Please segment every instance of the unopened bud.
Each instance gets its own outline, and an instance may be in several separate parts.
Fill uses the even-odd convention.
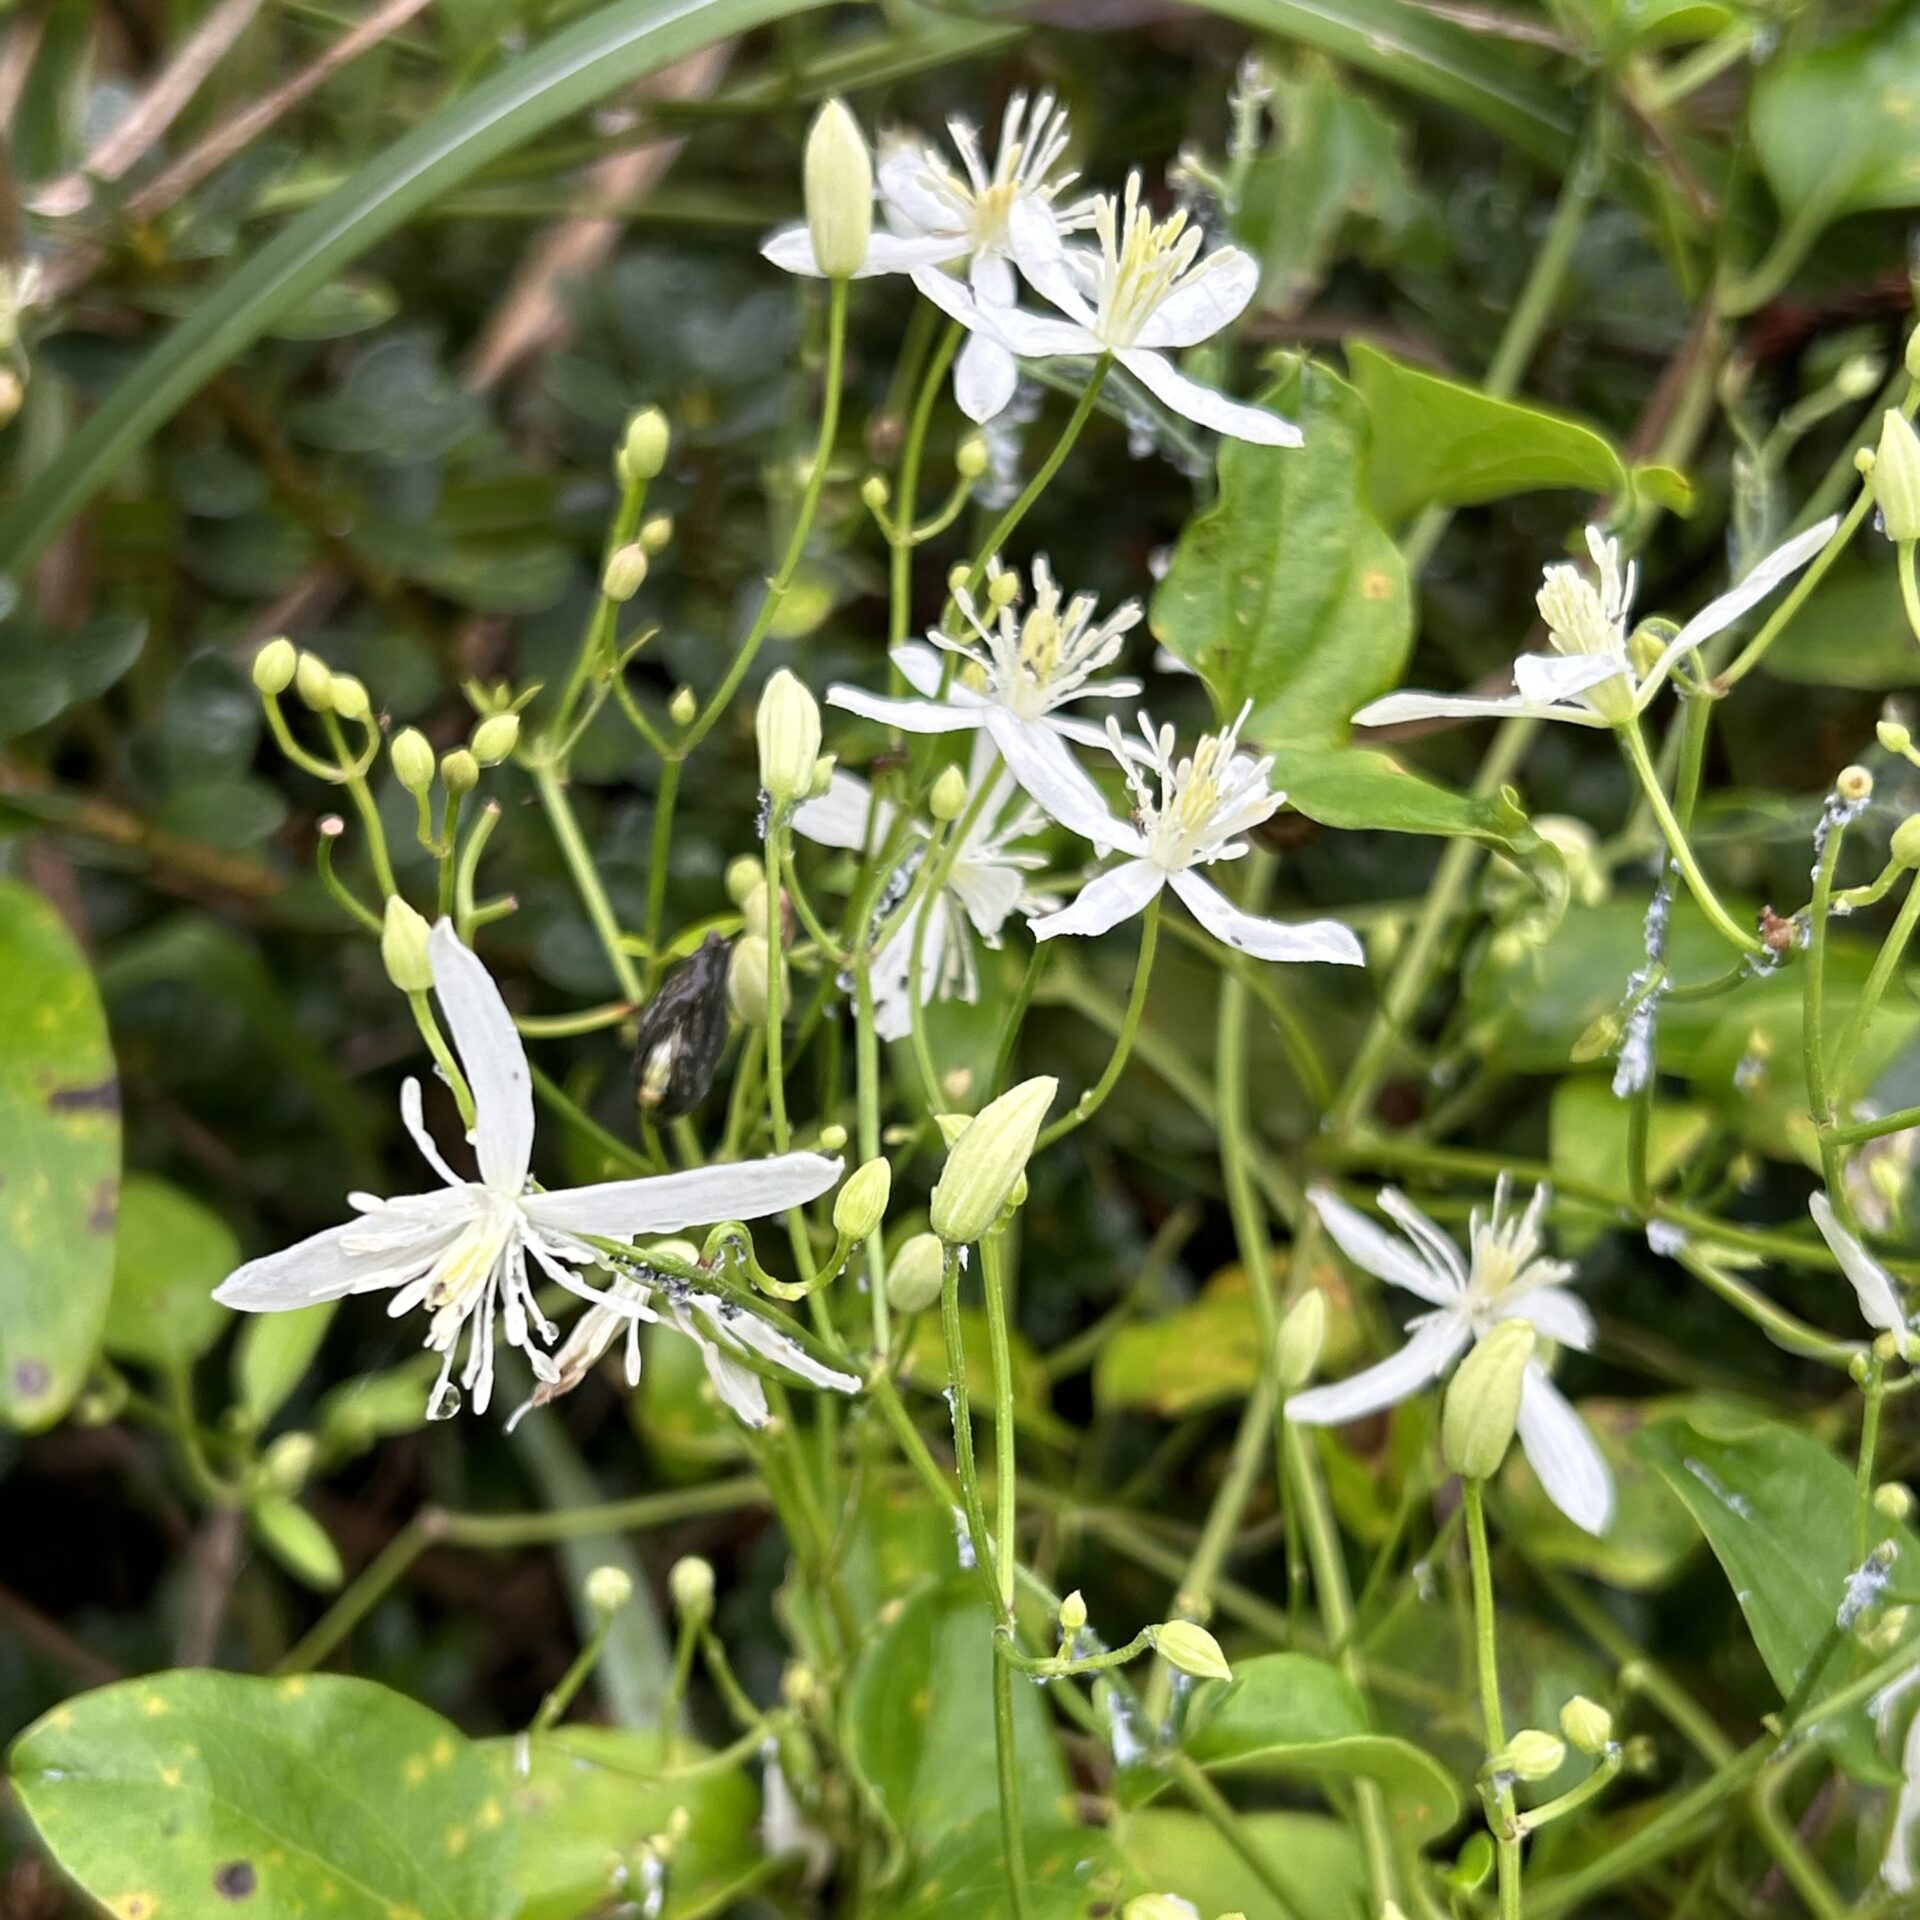
[[[891,1190],[891,1167],[885,1158],[877,1157],[866,1162],[846,1179],[835,1198],[832,1215],[835,1232],[847,1242],[864,1241],[877,1231],[885,1214]]]
[[[472,791],[478,785],[480,774],[479,764],[474,754],[466,748],[457,748],[443,755],[440,764],[440,777],[449,794],[460,796]]]
[[[1298,1392],[1314,1375],[1324,1344],[1327,1325],[1327,1307],[1325,1294],[1316,1287],[1304,1292],[1283,1317],[1277,1339],[1276,1372],[1282,1397]]]
[[[0,427],[8,426],[18,414],[24,402],[26,387],[18,371],[10,367],[0,368]]]
[[[816,114],[806,142],[803,171],[806,218],[816,263],[823,274],[833,279],[852,276],[865,262],[871,232],[873,195],[872,163],[864,136],[849,109],[837,98],[829,99]]]
[[[1578,1752],[1591,1756],[1602,1753],[1613,1740],[1613,1717],[1605,1708],[1584,1695],[1575,1695],[1564,1704],[1559,1714],[1559,1724],[1567,1743]]]
[[[1608,1056],[1619,1046],[1624,1034],[1624,1023],[1617,1012],[1611,1009],[1595,1017],[1577,1037],[1570,1052],[1570,1058],[1576,1064],[1585,1064]]]
[[[690,725],[697,715],[698,705],[692,689],[684,685],[676,689],[669,702],[668,709],[669,718],[676,726],[684,728]]]
[[[1088,1611],[1082,1594],[1077,1588],[1064,1597],[1058,1609],[1058,1624],[1062,1640],[1072,1641],[1085,1627],[1088,1619]]]
[[[986,472],[990,459],[988,446],[984,437],[978,433],[969,435],[960,442],[955,453],[955,469],[962,479],[971,481],[979,478]]]
[[[1905,755],[1913,743],[1911,731],[1904,723],[1890,719],[1883,719],[1876,725],[1876,735],[1879,743],[1886,752]]]
[[[957,1143],[953,1145],[931,1199],[930,1220],[934,1231],[951,1246],[977,1241],[997,1225],[1032,1154],[1042,1120],[1057,1091],[1057,1081],[1048,1075],[1030,1079],[993,1101],[969,1122]]]
[[[1020,575],[1009,569],[992,574],[987,583],[987,598],[995,608],[1004,608],[1018,599],[1021,589]]]
[[[968,800],[966,777],[957,765],[948,765],[934,781],[929,798],[929,807],[934,820],[950,823],[963,812]]]
[[[636,540],[618,548],[607,558],[601,581],[603,595],[609,600],[623,604],[632,599],[646,579],[648,570],[648,555]]]
[[[393,737],[389,750],[390,759],[395,777],[405,790],[416,795],[424,794],[432,783],[435,771],[435,759],[431,745],[418,729],[409,727],[402,730]]]
[[[656,555],[670,545],[675,525],[669,515],[660,514],[651,516],[642,523],[638,531],[637,540],[644,553],[650,556]]]
[[[1850,765],[1841,770],[1835,781],[1835,792],[1842,801],[1852,805],[1870,799],[1873,791],[1873,777],[1867,769],[1858,765]]]
[[[1915,1499],[1910,1489],[1901,1483],[1887,1482],[1876,1488],[1873,1495],[1873,1506],[1882,1517],[1895,1522],[1904,1523],[1912,1517],[1915,1507]]]
[[[887,1272],[886,1295],[889,1305],[898,1312],[909,1316],[925,1311],[937,1303],[941,1295],[944,1273],[944,1248],[938,1236],[928,1231],[911,1236],[896,1252]]]
[[[698,1555],[687,1555],[673,1563],[668,1578],[669,1597],[676,1612],[683,1618],[703,1623],[712,1613],[715,1589],[715,1572],[710,1562]]]
[[[1565,1763],[1567,1745],[1557,1736],[1538,1729],[1525,1729],[1515,1734],[1504,1749],[1490,1763],[1495,1772],[1508,1774],[1523,1782],[1534,1783],[1548,1778]]]
[[[1900,409],[1888,409],[1884,415],[1872,476],[1875,499],[1886,536],[1898,544],[1920,539],[1920,437]]]
[[[744,932],[763,941],[768,931],[770,908],[770,894],[763,875],[756,871],[754,883],[740,903]]]
[[[1903,819],[1894,830],[1890,840],[1890,855],[1901,868],[1920,868],[1920,813]]]
[[[823,754],[816,757],[808,797],[815,798],[823,796],[830,787],[836,763],[837,755]]]
[[[264,697],[275,697],[285,691],[295,678],[298,656],[292,642],[283,636],[266,641],[253,658],[252,675],[254,686]]]
[[[804,684],[784,667],[770,677],[760,699],[755,721],[761,786],[781,807],[808,797],[813,791],[821,745],[821,717],[816,701]]]
[[[310,652],[302,651],[298,656],[294,678],[295,689],[303,703],[312,711],[319,713],[331,712],[333,701],[333,675],[324,662]]]
[[[1522,1319],[1501,1320],[1474,1346],[1456,1372],[1445,1394],[1442,1417],[1442,1454],[1449,1470],[1467,1479],[1486,1480],[1499,1471],[1515,1432],[1526,1371],[1537,1341],[1533,1326]]]
[[[748,855],[735,856],[727,865],[724,875],[725,890],[730,901],[737,907],[743,907],[756,890],[764,886],[764,870],[762,862]]]
[[[479,765],[488,766],[499,764],[509,758],[517,745],[521,724],[518,715],[510,712],[493,714],[479,723],[471,736],[470,748]]]
[[[397,988],[406,993],[425,992],[433,985],[433,977],[428,955],[429,926],[425,918],[396,893],[387,897],[380,943],[382,959],[390,979]]]
[[[890,491],[887,481],[880,474],[871,474],[863,481],[860,488],[860,497],[864,505],[875,514],[883,513],[890,500]]]
[[[664,414],[659,408],[649,407],[636,413],[629,422],[616,461],[618,476],[629,487],[655,478],[663,470],[670,447],[670,427]]]
[[[316,1439],[309,1433],[296,1431],[281,1435],[270,1444],[261,1459],[262,1480],[277,1493],[288,1496],[298,1493],[304,1486],[311,1472],[318,1451]]]
[[[1149,1630],[1149,1640],[1161,1657],[1177,1670],[1195,1679],[1232,1680],[1232,1671],[1218,1642],[1206,1629],[1190,1621],[1177,1620],[1161,1624]]]
[[[1879,385],[1883,370],[1881,361],[1873,354],[1855,353],[1843,361],[1833,378],[1833,389],[1840,398],[1850,401],[1864,400]]]
[[[734,941],[729,960],[727,991],[729,1008],[741,1023],[750,1028],[764,1027],[769,1011],[767,946],[764,938],[749,936]],[[785,958],[782,962],[784,984]]]
[[[818,1137],[818,1144],[821,1151],[831,1154],[836,1154],[842,1151],[848,1143],[848,1132],[844,1125],[833,1123],[821,1128]]]
[[[368,719],[371,711],[370,699],[364,684],[354,675],[336,672],[331,678],[330,693],[332,709],[341,718],[351,722],[362,722]]]
[[[633,1584],[630,1574],[616,1565],[600,1565],[588,1574],[584,1583],[584,1594],[590,1608],[605,1619],[619,1612],[632,1598]]]

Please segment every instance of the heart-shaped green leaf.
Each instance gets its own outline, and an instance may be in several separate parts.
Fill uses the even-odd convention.
[[[238,1263],[237,1245],[226,1223],[202,1203],[159,1178],[135,1174],[123,1182],[113,1286],[103,1337],[105,1348],[116,1357],[162,1368],[190,1366],[217,1340],[230,1315],[212,1299],[212,1291]]]
[[[1464,794],[1414,772],[1386,753],[1357,747],[1317,748],[1286,744],[1273,749],[1273,781],[1294,809],[1323,825],[1346,830],[1369,830],[1473,838],[1504,848],[1517,848],[1532,839],[1529,822],[1508,789],[1485,797]]]

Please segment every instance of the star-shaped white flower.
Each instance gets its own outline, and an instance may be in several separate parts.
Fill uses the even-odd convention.
[[[1683,625],[1642,673],[1630,652],[1628,620],[1635,592],[1635,568],[1621,565],[1619,543],[1589,526],[1586,539],[1597,577],[1591,581],[1575,564],[1549,564],[1536,600],[1553,652],[1520,655],[1514,663],[1515,692],[1499,697],[1455,696],[1416,691],[1396,693],[1369,704],[1353,717],[1358,726],[1381,726],[1438,717],[1524,716],[1596,727],[1616,727],[1644,712],[1682,656],[1734,622],[1807,563],[1826,545],[1839,522],[1831,517],[1793,539],[1759,562],[1739,583]]]
[[[1230,325],[1252,298],[1259,281],[1258,263],[1236,247],[1223,246],[1201,259],[1202,234],[1181,211],[1158,223],[1140,201],[1139,176],[1130,176],[1123,200],[1101,195],[1093,208],[1098,250],[1066,244],[1054,216],[1029,199],[1013,205],[1007,223],[1013,256],[1022,274],[1066,319],[978,301],[960,282],[934,266],[915,271],[914,282],[924,295],[962,324],[1025,359],[1110,355],[1169,409],[1224,435],[1265,445],[1300,445],[1300,430],[1271,411],[1232,400],[1179,372],[1164,351],[1196,345]]]
[[[1461,1354],[1503,1320],[1524,1319],[1546,1338],[1584,1351],[1594,1340],[1594,1323],[1585,1305],[1562,1284],[1576,1271],[1571,1263],[1542,1257],[1542,1224],[1551,1193],[1542,1185],[1517,1219],[1507,1212],[1507,1181],[1502,1176],[1488,1217],[1475,1210],[1470,1229],[1470,1259],[1464,1260],[1452,1239],[1393,1188],[1382,1190],[1378,1202],[1404,1235],[1397,1238],[1323,1187],[1308,1195],[1322,1223],[1341,1250],[1362,1270],[1431,1304],[1435,1310],[1409,1322],[1409,1338],[1397,1353],[1345,1381],[1295,1395],[1286,1404],[1287,1417],[1301,1424],[1342,1424],[1393,1406],[1443,1376]],[[1605,1533],[1614,1507],[1612,1473],[1583,1422],[1537,1360],[1528,1363],[1518,1420],[1518,1438],[1543,1488],[1565,1515],[1591,1534]]]
[[[1061,807],[1042,799],[1056,820],[1100,846],[1114,846],[1130,857],[1091,880],[1068,907],[1029,922],[1036,939],[1103,933],[1139,912],[1169,886],[1206,930],[1234,949],[1271,961],[1364,964],[1364,952],[1350,928],[1333,920],[1288,924],[1258,918],[1235,907],[1198,869],[1248,852],[1243,836],[1269,818],[1286,800],[1271,784],[1272,761],[1238,750],[1238,732],[1251,710],[1250,702],[1230,728],[1202,737],[1190,755],[1176,759],[1173,728],[1155,730],[1146,714],[1139,716],[1144,750],[1124,740],[1115,721],[1108,721],[1108,745],[1123,769],[1135,801],[1133,821],[1119,822],[1104,806],[1090,814],[1074,795]],[[1142,766],[1158,776],[1151,785]]]
[[[1855,1292],[1865,1321],[1877,1330],[1896,1336],[1902,1359],[1920,1359],[1920,1333],[1915,1332],[1920,1319],[1905,1312],[1896,1279],[1839,1220],[1825,1192],[1815,1192],[1808,1203],[1812,1217]]]
[[[892,658],[918,698],[882,697],[851,686],[830,687],[827,704],[921,735],[983,729],[1018,784],[1052,814],[1067,806],[1084,814],[1105,815],[1098,790],[1067,749],[1067,740],[1104,748],[1107,739],[1099,728],[1062,710],[1085,700],[1131,697],[1141,692],[1138,680],[1095,678],[1116,659],[1141,615],[1138,603],[1129,600],[1103,621],[1095,622],[1096,596],[1080,592],[1064,602],[1044,555],[1032,562],[1032,605],[1022,613],[1012,577],[995,558],[989,561],[987,601],[980,605],[963,587],[955,597],[972,635],[957,639],[935,630],[927,635],[933,646],[910,644],[894,649]],[[942,695],[947,672],[936,648],[960,656],[961,669]]]
[[[946,882],[873,957],[870,969],[877,1034],[889,1040],[906,1036],[912,1024],[911,970],[916,937],[921,953],[920,1004],[956,997],[971,1004],[978,996],[978,975],[973,942],[975,934],[990,948],[999,948],[1004,921],[1022,904],[1037,904],[1028,891],[1028,875],[1047,864],[1042,853],[1019,850],[1013,843],[1031,836],[1045,824],[1037,811],[1023,804],[1003,814],[998,797],[990,795],[957,849]],[[792,823],[796,831],[819,844],[860,852],[879,847],[892,832],[898,813],[855,775],[836,770],[825,794],[796,808]],[[878,918],[886,918],[906,894],[923,855],[929,829],[915,821],[916,843],[875,910]],[[975,756],[969,790],[976,792],[981,779],[1004,779],[992,765],[992,745],[983,740]]]
[[[282,1311],[363,1292],[390,1291],[393,1317],[423,1306],[431,1313],[425,1345],[445,1356],[427,1408],[430,1419],[457,1413],[462,1392],[483,1412],[491,1399],[496,1311],[508,1344],[523,1349],[538,1378],[556,1380],[555,1362],[544,1350],[558,1335],[535,1302],[528,1261],[569,1292],[602,1306],[611,1299],[575,1271],[603,1257],[583,1236],[618,1239],[782,1212],[813,1199],[834,1183],[840,1161],[808,1152],[550,1192],[528,1188],[535,1117],[527,1059],[508,1010],[486,968],[442,919],[428,940],[435,992],[474,1099],[477,1180],[463,1179],[448,1166],[423,1126],[420,1084],[410,1078],[402,1088],[401,1116],[425,1159],[445,1184],[441,1190],[386,1199],[354,1193],[355,1219],[236,1269],[215,1291],[218,1301],[245,1312]],[[467,1358],[456,1391],[451,1375],[463,1329],[468,1333]]]

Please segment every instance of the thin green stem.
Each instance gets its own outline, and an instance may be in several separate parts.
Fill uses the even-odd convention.
[[[1870,1024],[1920,922],[1920,871],[1915,872],[1900,908],[1880,948],[1842,1038],[1834,1069],[1835,1084],[1847,1085],[1856,1056]],[[1834,1127],[1833,1136],[1836,1140],[1863,1139],[1899,1129],[1881,1122],[1862,1122],[1874,1131],[1857,1133],[1855,1127]]]
[[[531,768],[536,791],[600,944],[625,998],[636,1003],[646,998],[640,976],[625,946],[622,934],[594,860],[577,823],[566,788],[553,762],[536,758]]]
[[[1295,1911],[1287,1888],[1263,1848],[1255,1845],[1235,1808],[1189,1756],[1176,1750],[1169,1759],[1170,1770],[1186,1797],[1268,1894],[1268,1910],[1283,1920],[1292,1920]]]
[[[1672,810],[1650,757],[1636,717],[1616,728],[1616,735],[1657,822],[1670,853],[1697,905],[1722,936],[1742,951],[1757,954],[1764,951],[1756,935],[1740,926],[1725,909],[1699,866],[1686,833]]]
[[[932,410],[965,331],[959,322],[949,322],[927,364],[904,440],[895,494],[895,517],[889,560],[889,643],[894,646],[905,640],[911,624],[913,539],[912,524],[916,509],[918,482]]]
[[[476,1112],[473,1095],[460,1066],[442,1032],[426,991],[414,991],[407,994],[409,1005],[420,1033],[454,1097],[464,1126],[470,1130],[476,1125]]]
[[[1507,1741],[1498,1680],[1496,1622],[1482,1482],[1469,1477],[1461,1482],[1470,1560],[1477,1675],[1489,1759],[1504,1751]],[[1493,1792],[1499,1820],[1495,1828],[1501,1920],[1519,1920],[1522,1913],[1521,1842],[1510,1779],[1496,1774]]]
[[[1897,569],[1903,609],[1910,628],[1916,639],[1920,639],[1920,579],[1916,579],[1916,543],[1910,539],[1897,543]]]
[[[1017,1552],[1017,1480],[1015,1408],[1007,1302],[1006,1244],[1004,1234],[994,1233],[978,1245],[988,1329],[995,1410],[996,1561],[1000,1602],[1003,1613],[1011,1620],[1014,1594],[1014,1569]]]
[[[1867,1361],[1867,1376],[1862,1384],[1863,1414],[1856,1466],[1852,1558],[1856,1566],[1865,1561],[1871,1544],[1873,1513],[1873,1479],[1885,1392],[1885,1363],[1876,1352]]]
[[[1834,880],[1845,838],[1849,812],[1834,797],[1823,814],[1821,840],[1809,913],[1809,945],[1803,984],[1802,1036],[1805,1074],[1811,1118],[1815,1126],[1824,1178],[1832,1205],[1841,1219],[1852,1225],[1852,1209],[1841,1178],[1843,1151],[1832,1139],[1835,1117],[1830,1089],[1825,1041],[1827,960]]]
[[[1119,1033],[1106,1067],[1093,1087],[1084,1094],[1072,1110],[1048,1127],[1039,1137],[1038,1146],[1042,1150],[1078,1127],[1099,1110],[1117,1084],[1131,1054],[1145,1006],[1156,949],[1162,906],[1161,896],[1156,894],[1143,913],[1132,987]]]

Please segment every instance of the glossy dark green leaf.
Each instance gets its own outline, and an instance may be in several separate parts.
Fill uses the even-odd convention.
[[[78,1392],[100,1336],[112,1288],[120,1167],[119,1083],[103,1010],[86,958],[49,902],[18,881],[0,878],[0,1417],[12,1426],[38,1431],[57,1419]]]
[[[212,1291],[238,1263],[237,1244],[225,1222],[203,1203],[159,1178],[135,1173],[123,1183],[111,1298],[103,1334],[103,1345],[113,1356],[156,1367],[189,1366],[217,1340],[231,1315],[212,1299]]]

